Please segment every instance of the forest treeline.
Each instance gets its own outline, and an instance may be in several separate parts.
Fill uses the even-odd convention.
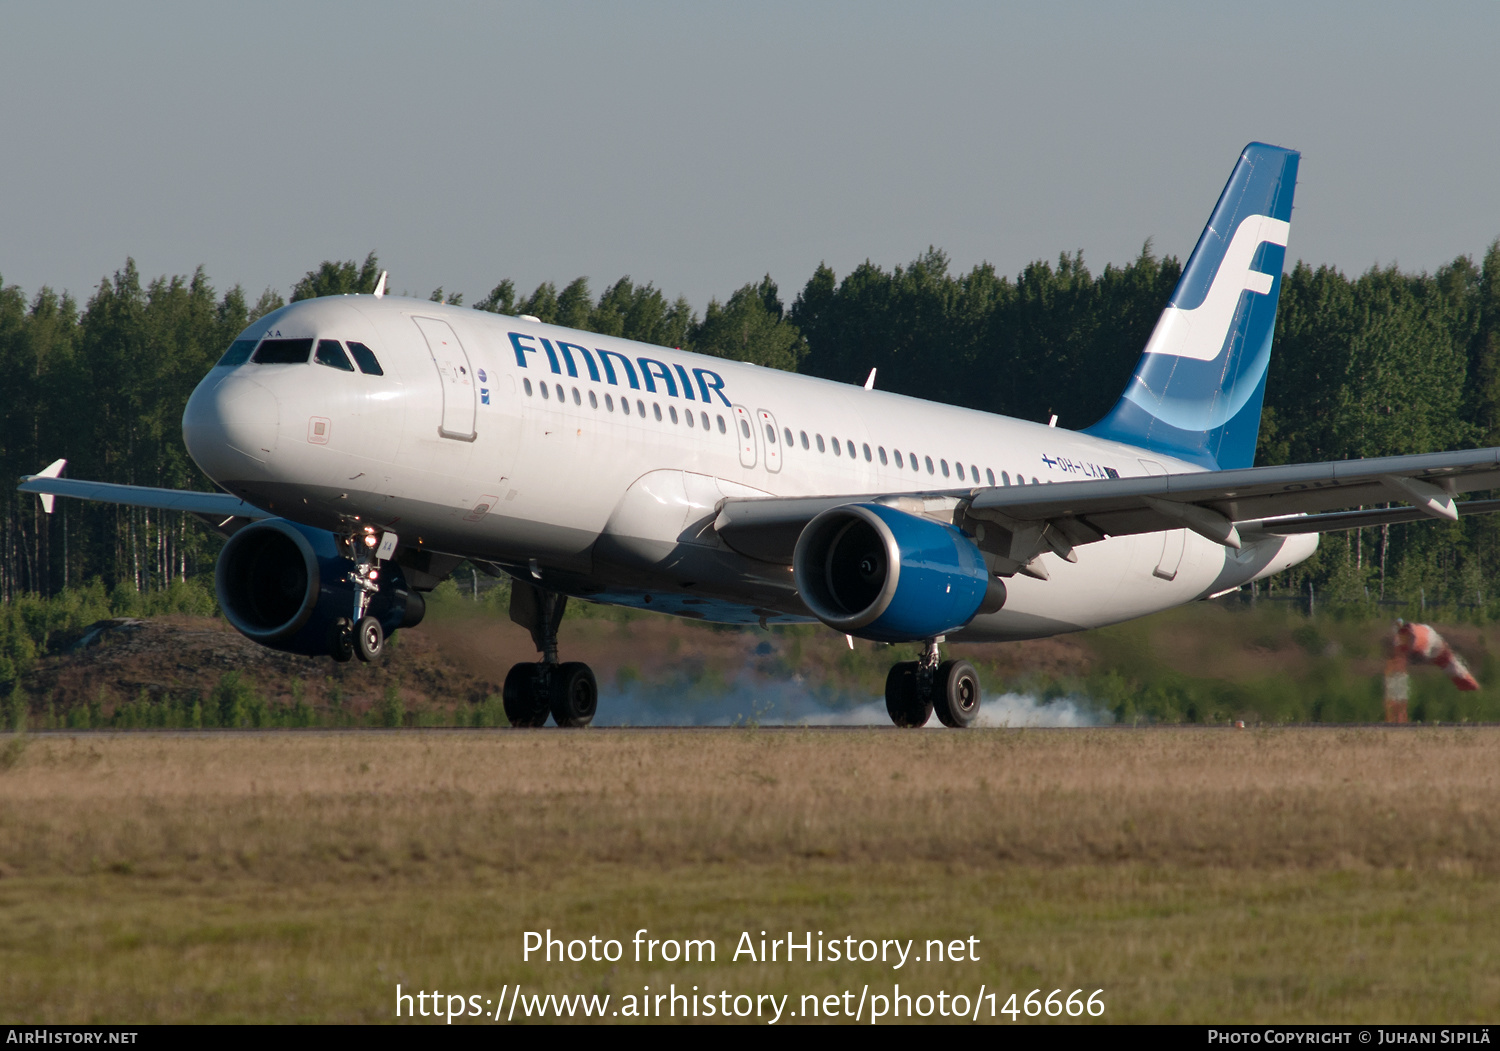
[[[547,281],[526,295],[505,279],[472,307],[544,321],[854,383],[878,367],[879,387],[948,403],[1079,428],[1098,420],[1117,399],[1182,269],[1176,257],[1157,258],[1148,242],[1134,261],[1093,274],[1079,252],[1032,264],[1012,278],[985,264],[957,274],[939,249],[890,270],[867,261],[842,277],[821,265],[788,303],[770,275],[747,284],[698,315],[687,302],[625,276],[597,293],[583,277],[561,288]],[[1478,263],[1464,256],[1430,274],[1376,268],[1356,277],[1300,262],[1284,275],[1257,464],[1350,458],[1500,444],[1500,244],[1498,240]],[[285,300],[269,289],[253,301],[237,286],[219,294],[203,272],[145,280],[129,260],[84,302],[46,287],[30,295],[0,279],[0,464],[11,479],[65,456],[71,477],[150,486],[212,488],[182,447],[180,420],[189,393],[238,332]],[[190,516],[58,500],[54,516],[7,484],[0,493],[0,599],[57,592],[99,579],[105,587],[155,592],[211,570],[219,539]],[[1414,602],[1500,613],[1500,600],[1485,585],[1500,567],[1500,523],[1478,516],[1452,525],[1422,523],[1327,537],[1315,558],[1282,576],[1271,590],[1346,606]],[[374,290],[380,267],[373,252],[362,263],[326,261],[293,285],[289,299]],[[429,298],[462,305],[440,287]]]

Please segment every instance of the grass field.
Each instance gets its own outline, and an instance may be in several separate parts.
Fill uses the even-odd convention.
[[[961,993],[1102,990],[1106,1021],[1483,1021],[1500,1014],[1500,731],[1475,729],[1185,729],[931,733],[802,730],[355,732],[30,735],[0,739],[0,1016],[12,1021],[393,1020],[396,986],[492,998],[520,982],[527,993],[641,994],[643,986],[792,996],[843,992]],[[890,964],[732,961],[741,934],[783,936],[787,930],[861,939],[974,939],[979,960]],[[523,931],[549,929],[564,939],[619,938],[626,954],[618,963],[524,961]],[[715,963],[634,963],[629,940],[640,927],[659,939],[713,939]]]

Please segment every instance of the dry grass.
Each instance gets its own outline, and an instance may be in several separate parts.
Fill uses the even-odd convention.
[[[1500,730],[978,731],[974,732],[667,731],[33,735],[0,772],[0,1007],[14,1020],[390,1019],[395,982],[484,993],[518,980],[541,992],[629,991],[670,982],[799,994],[901,979],[905,988],[1105,988],[1112,1020],[1331,1021],[1485,1019],[1500,1002]],[[519,933],[528,928],[626,938],[639,926],[684,937],[714,937],[726,956],[741,930],[812,930],[907,938],[978,935],[986,949],[981,964],[934,965],[900,975],[872,966],[686,967],[523,964]]]
[[[1500,730],[1002,731],[902,734],[892,731],[325,733],[38,736],[0,780],[0,862],[10,874],[74,874],[121,867],[160,875],[241,871],[275,878],[340,879],[352,872],[417,873],[493,866],[508,870],[548,869],[562,859],[631,863],[768,862],[807,857],[862,861],[914,858],[979,866],[1006,863],[1053,865],[1136,862],[1156,865],[1442,867],[1500,874]]]

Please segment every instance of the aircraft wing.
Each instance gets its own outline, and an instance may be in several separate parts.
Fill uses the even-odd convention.
[[[860,496],[788,498],[730,498],[722,504],[714,528],[730,547],[760,560],[789,564],[801,527],[826,508],[853,502],[881,502],[909,511],[948,518],[978,536],[975,524],[989,524],[979,546],[998,558],[997,572],[1022,571],[1048,549],[1072,561],[1072,547],[1113,536],[1188,528],[1228,547],[1241,547],[1241,538],[1355,528],[1431,517],[1453,521],[1461,514],[1500,512],[1500,500],[1456,502],[1455,495],[1500,487],[1500,448],[1279,466],[1017,486]],[[1402,506],[1351,509],[1395,502]]]
[[[18,491],[34,493],[42,497],[46,510],[51,511],[53,497],[57,496],[196,514],[221,532],[230,533],[248,521],[275,517],[269,513],[227,493],[217,493],[136,486],[61,478],[43,473],[24,477],[18,487]]]

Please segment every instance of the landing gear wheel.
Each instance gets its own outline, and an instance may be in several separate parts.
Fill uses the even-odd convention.
[[[548,698],[541,688],[541,665],[534,663],[523,663],[512,666],[506,677],[502,693],[504,712],[512,727],[539,727],[545,725],[548,715]]]
[[[972,725],[977,718],[982,700],[978,675],[973,666],[965,660],[944,661],[937,669],[934,682],[935,708],[941,723],[952,728],[964,728]]]
[[[359,621],[354,633],[354,646],[356,656],[365,663],[378,661],[382,653],[385,639],[383,630],[378,620],[370,616],[366,616]]]
[[[329,638],[329,647],[330,655],[337,663],[346,663],[354,657],[355,647],[352,625],[347,618],[339,618],[330,629]]]
[[[895,663],[888,674],[885,690],[887,711],[894,724],[903,728],[917,728],[926,724],[933,712],[933,704],[930,696],[924,697],[920,687],[917,661]]]
[[[598,693],[595,676],[586,664],[578,662],[568,662],[553,668],[550,684],[550,710],[555,723],[560,727],[586,727],[592,722],[597,707]]]

